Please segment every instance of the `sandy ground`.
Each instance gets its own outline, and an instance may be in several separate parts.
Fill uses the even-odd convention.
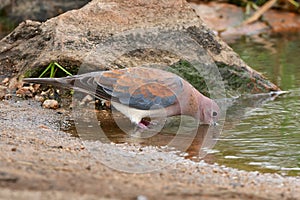
[[[132,155],[140,147],[127,145],[103,144],[99,142],[83,143],[81,140],[59,130],[60,122],[66,115],[63,110],[50,110],[41,108],[40,103],[32,101],[15,99],[0,101],[0,108],[0,199],[46,199],[141,199],[250,199],[300,199],[300,177],[283,177],[277,174],[263,174],[256,172],[247,172],[222,166],[208,164],[204,162],[195,162],[178,157],[171,152],[162,152],[154,148],[146,147],[139,151],[153,152],[151,155],[160,159],[152,159],[153,163],[161,169],[150,173],[128,173],[115,170],[102,164],[104,162],[93,155],[87,145],[93,146],[98,151],[107,155],[115,153],[115,148],[120,148],[126,152],[124,156]],[[111,161],[118,161],[118,157],[112,157]],[[145,153],[145,160],[149,159]]]

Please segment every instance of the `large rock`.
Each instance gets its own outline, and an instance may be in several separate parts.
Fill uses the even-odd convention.
[[[122,67],[157,64],[162,65],[170,65],[182,74],[187,76],[192,83],[200,85],[198,75],[203,76],[205,83],[209,86],[214,80],[212,68],[216,68],[224,79],[225,86],[228,91],[250,92],[254,93],[280,90],[277,86],[268,81],[259,73],[247,66],[231,48],[213,33],[184,1],[180,0],[165,1],[155,0],[146,1],[138,0],[121,1],[113,0],[95,0],[78,10],[73,10],[51,19],[43,23],[31,21],[26,21],[22,23],[10,34],[0,41],[0,77],[21,75],[36,76],[52,61],[57,61],[68,69],[79,69],[85,71]],[[195,73],[187,67],[202,65],[201,70]]]

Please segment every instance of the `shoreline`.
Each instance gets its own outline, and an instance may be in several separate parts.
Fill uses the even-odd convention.
[[[0,102],[1,113],[0,124],[3,128],[1,132],[0,171],[0,198],[6,199],[9,197],[15,199],[23,199],[27,197],[38,199],[92,199],[131,199],[143,198],[152,199],[162,198],[167,199],[179,199],[186,198],[190,199],[202,197],[208,199],[300,199],[300,177],[286,177],[276,174],[265,174],[257,172],[248,172],[214,164],[208,164],[202,161],[196,162],[179,157],[176,161],[166,165],[165,160],[175,159],[174,154],[167,152],[160,153],[154,148],[144,146],[143,151],[149,151],[153,156],[157,154],[160,159],[153,161],[156,165],[166,166],[160,170],[150,173],[126,173],[114,170],[104,165],[92,155],[85,145],[81,140],[59,130],[59,121],[67,115],[61,110],[54,110],[42,109],[39,103],[29,100],[5,100]],[[110,153],[117,147],[129,152],[134,152],[137,146],[95,143],[97,147]]]

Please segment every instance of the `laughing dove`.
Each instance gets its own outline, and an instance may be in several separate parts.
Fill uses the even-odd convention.
[[[148,124],[143,120],[146,117],[154,118],[163,116],[188,115],[193,117],[201,122],[205,124],[215,124],[219,117],[219,107],[213,100],[203,95],[190,84],[180,77],[172,73],[158,69],[152,68],[136,67],[134,68],[129,68],[106,71],[93,72],[61,78],[27,78],[23,79],[24,82],[41,83],[50,84],[56,86],[70,88],[92,95],[97,98],[111,101],[113,106],[131,120],[131,122],[141,127],[147,127]]]

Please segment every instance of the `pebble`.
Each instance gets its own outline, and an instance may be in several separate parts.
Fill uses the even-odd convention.
[[[60,108],[59,107],[59,103],[55,100],[45,100],[43,103],[43,108],[54,109]]]
[[[137,200],[148,200],[148,198],[146,196],[142,195],[138,195],[137,198]]]
[[[26,97],[24,96],[31,97],[32,97],[32,92],[30,91],[30,87],[20,87],[16,92],[17,96],[22,97]]]
[[[6,87],[2,86],[0,86],[0,99],[4,99],[5,96],[7,91]]]
[[[33,98],[37,101],[40,102],[44,102],[45,98],[44,97],[40,95],[37,95]]]
[[[16,147],[12,147],[14,148],[10,148],[12,149],[10,150],[14,152],[18,150],[17,149]]]
[[[9,78],[7,77],[2,81],[2,85],[3,83],[4,85],[8,83],[9,82]]]
[[[84,97],[80,103],[80,105],[84,105],[88,103],[89,102],[93,101],[93,97],[89,95],[88,95]]]
[[[17,80],[17,78],[12,78],[9,83],[8,85],[8,89],[12,90],[17,88],[21,88],[23,84],[22,82]]]

